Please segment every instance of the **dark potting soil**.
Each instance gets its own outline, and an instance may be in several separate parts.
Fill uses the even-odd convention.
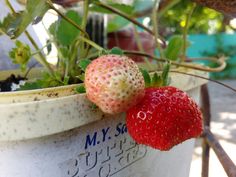
[[[18,84],[21,82],[19,81],[25,80],[27,79],[19,75],[17,76],[16,77],[13,73],[12,75],[7,78],[7,79],[0,81],[0,92],[12,91],[11,88],[12,90],[12,86],[13,82],[14,84]]]

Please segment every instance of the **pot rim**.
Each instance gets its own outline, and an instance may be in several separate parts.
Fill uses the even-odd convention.
[[[86,94],[75,94],[59,97],[46,99],[42,100],[32,101],[20,103],[14,103],[4,104],[0,105],[0,111],[2,114],[0,124],[0,141],[9,141],[24,140],[43,137],[66,131],[71,130],[102,119],[105,117],[113,118],[117,115],[106,115],[98,108],[92,110],[92,103],[87,99]],[[181,89],[185,91],[189,91],[207,83],[208,81],[197,78],[191,76],[183,75],[175,73],[176,74],[171,73],[171,85]],[[203,76],[206,76],[207,72],[188,70],[185,72],[196,74]]]

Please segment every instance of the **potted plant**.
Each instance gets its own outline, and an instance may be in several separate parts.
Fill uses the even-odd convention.
[[[166,49],[162,49],[160,43],[156,42],[159,49],[161,58],[141,52],[123,51],[117,48],[107,51],[89,39],[85,29],[90,5],[94,5],[91,9],[105,13],[104,9],[114,12],[142,27],[136,20],[131,18],[122,10],[127,6],[114,3],[109,4],[98,1],[84,1],[84,8],[82,17],[74,11],[70,10],[64,13],[57,9],[50,0],[27,0],[26,11],[19,13],[15,12],[10,3],[6,1],[12,10],[12,14],[7,16],[0,25],[2,31],[14,38],[23,33],[30,22],[40,19],[48,9],[52,9],[58,13],[61,18],[49,28],[51,38],[45,47],[50,51],[51,42],[55,44],[58,52],[58,62],[56,66],[50,65],[32,39],[31,41],[37,49],[34,53],[26,44],[16,40],[16,47],[9,53],[14,62],[20,64],[23,71],[26,69],[26,65],[33,53],[36,58],[46,69],[46,73],[37,80],[32,79],[20,88],[30,90],[0,93],[0,110],[3,114],[0,125],[0,138],[1,142],[0,149],[1,154],[0,165],[0,176],[9,177],[23,177],[27,176],[42,177],[63,176],[61,177],[98,176],[166,176],[166,172],[170,176],[187,176],[194,144],[194,139],[186,141],[167,152],[162,152],[144,145],[138,144],[129,136],[124,113],[114,114],[106,114],[87,99],[93,100],[101,97],[92,98],[91,94],[97,93],[97,87],[93,88],[93,92],[89,91],[90,81],[94,82],[98,79],[86,78],[86,72],[103,72],[108,66],[106,62],[113,59],[102,60],[104,64],[93,70],[90,59],[97,58],[99,54],[109,56],[130,55],[137,55],[155,59],[166,63],[150,69],[164,69],[161,75],[155,73],[151,77],[146,70],[142,70],[143,76],[141,77],[136,65],[132,62],[124,63],[125,67],[131,64],[138,79],[144,79],[139,82],[140,86],[135,89],[140,90],[145,80],[147,85],[166,84],[169,80],[168,73],[170,65],[186,67],[202,71],[196,71],[185,69],[171,68],[171,72],[179,72],[170,75],[172,85],[186,91],[198,102],[199,96],[199,86],[207,81],[181,74],[196,75],[203,78],[207,73],[203,71],[221,70],[224,66],[224,62],[220,60],[221,67],[211,69],[174,60],[180,59],[181,49],[186,47],[186,42],[182,43],[179,37],[174,37]],[[108,100],[107,107],[112,106],[125,107],[121,104],[113,104],[113,100]],[[155,42],[159,38],[154,20],[154,30]],[[122,82],[121,87],[127,91],[126,82]],[[84,94],[84,77],[87,93]],[[155,19],[157,11],[153,10],[153,18]],[[135,96],[139,97],[144,92],[139,92]],[[116,88],[115,93],[121,91]],[[127,105],[133,104],[131,100]],[[109,96],[105,95],[104,101]],[[158,4],[156,0],[154,8]],[[113,73],[115,75],[122,75]]]

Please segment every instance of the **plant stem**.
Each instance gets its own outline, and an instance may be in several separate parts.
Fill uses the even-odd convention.
[[[9,1],[10,0],[5,0],[5,2],[8,7],[13,14],[17,14],[16,13],[13,7]]]
[[[116,14],[117,14],[122,17],[134,24],[138,26],[146,31],[152,35],[154,35],[153,31],[145,26],[141,23],[129,16],[121,11],[118,10],[112,7],[107,4],[101,2],[95,1],[92,3],[96,4],[96,5],[106,9]],[[160,41],[161,39],[162,43],[164,43],[164,39],[161,38]]]
[[[37,54],[40,56],[40,60],[37,61],[39,62],[44,66],[45,66],[51,75],[53,75],[54,72],[50,65],[47,61],[44,55],[40,52]],[[40,49],[36,43],[27,30],[26,29],[25,33],[27,37],[30,41],[32,45],[33,45],[36,50],[40,50]]]
[[[208,60],[212,61],[218,64],[220,66],[213,68],[206,67],[202,66],[199,66],[191,64],[186,63],[182,63],[166,60],[168,59],[159,58],[155,56],[149,54],[136,51],[124,51],[124,54],[131,55],[135,55],[142,56],[154,59],[155,60],[162,62],[170,62],[170,64],[177,66],[186,67],[184,68],[189,68],[202,71],[211,72],[219,72],[223,70],[226,66],[226,63],[224,58],[218,58],[220,59],[212,58],[208,58]]]
[[[36,57],[34,58],[47,69],[52,76],[54,72],[50,65],[47,61],[44,55],[40,52],[38,53],[39,57],[40,58]],[[27,30],[24,31],[26,32],[24,32],[26,36],[29,40],[33,46],[36,50],[40,50],[40,49],[35,41]],[[13,14],[17,14],[16,13],[14,9],[9,0],[5,0],[6,5],[7,5]]]
[[[66,60],[65,64],[67,65],[65,67],[64,78],[68,77],[69,69],[69,60]]]
[[[31,54],[31,56],[36,55],[40,53],[41,53],[41,50],[42,52],[44,48],[51,44],[51,43],[52,42],[48,43],[38,50],[37,51],[33,51],[35,52]]]
[[[75,27],[84,34],[85,34],[88,39],[89,37],[89,36],[86,31],[83,30],[79,25],[69,18],[67,17],[56,8],[55,7],[52,3],[51,0],[47,0],[47,2],[51,9],[52,9],[61,17],[69,23]]]
[[[83,17],[81,27],[84,31],[86,31],[87,19],[88,15],[89,1],[90,0],[84,0],[83,5]]]
[[[28,78],[27,77],[30,72],[38,63],[36,62],[31,66],[29,68],[26,72],[24,76],[24,78]]]
[[[157,10],[158,4],[156,4],[160,1],[156,0],[154,2],[154,4],[152,12],[152,19],[153,27],[153,31],[155,38],[155,42],[159,51],[161,59],[162,58],[164,58],[164,56],[163,51],[159,42],[158,43],[159,35],[158,23]]]
[[[79,38],[90,45],[98,50],[105,50],[105,49],[94,42],[82,36],[79,36]]]
[[[182,74],[191,76],[200,78],[206,80],[211,81],[223,86],[232,90],[235,92],[236,92],[236,89],[230,86],[219,81],[215,80],[205,77],[193,74],[189,73],[187,73],[179,71],[170,71],[170,72]]]
[[[188,14],[187,13],[186,21],[183,32],[183,48],[181,60],[182,62],[186,60],[187,46],[187,35],[189,27],[189,24],[194,10],[196,6],[196,4],[194,3],[190,10]]]
[[[80,58],[81,56],[82,55],[78,56],[78,48],[81,47],[85,47],[83,46],[82,46],[80,41],[77,40],[76,39],[70,47],[70,55],[68,59],[69,59],[69,69],[70,75],[75,71],[77,67],[76,62],[79,56]],[[80,53],[81,55],[81,52]]]
[[[88,19],[89,11],[89,0],[84,0],[83,5],[83,15],[82,22],[81,26],[84,31],[86,31],[86,27]],[[89,48],[87,44],[86,46],[83,42],[82,44],[78,45],[81,50],[80,51],[82,52],[82,56],[87,56],[85,55],[89,52]],[[72,63],[75,67],[76,66],[75,63],[77,61],[73,60],[75,61],[72,61]]]
[[[135,25],[133,25],[134,31],[134,36],[137,43],[138,49],[142,52],[144,52],[143,44],[141,42],[140,37],[137,30]],[[150,62],[147,57],[143,57],[145,62],[146,62],[148,67],[150,68],[148,69],[152,69],[152,66]]]

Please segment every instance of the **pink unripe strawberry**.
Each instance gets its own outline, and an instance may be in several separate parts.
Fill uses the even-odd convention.
[[[139,102],[143,97],[145,93],[145,85],[143,76],[135,62],[125,56],[115,55],[111,55],[111,54],[102,56],[92,61],[88,66],[85,73],[85,82],[86,91],[88,99],[97,105],[102,111],[106,113],[113,114],[124,112]]]

